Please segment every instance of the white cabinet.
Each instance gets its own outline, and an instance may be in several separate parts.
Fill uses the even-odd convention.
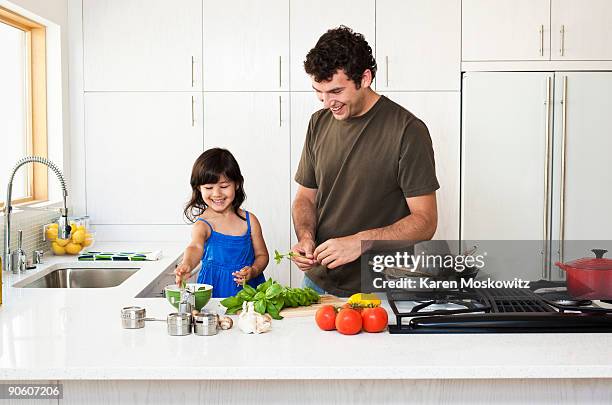
[[[203,44],[204,64],[203,71],[204,91],[268,91],[289,90],[289,0],[263,0],[257,1],[243,0],[220,1],[216,0],[203,0]]]
[[[553,227],[552,238],[563,242],[563,257],[560,257],[559,247],[553,250],[553,260],[569,260],[592,255],[588,250],[594,248],[604,248],[612,251],[610,243],[612,239],[612,215],[610,210],[612,175],[612,161],[609,156],[612,149],[612,119],[609,113],[612,109],[612,72],[556,72],[555,77],[555,157],[553,193]],[[582,244],[574,241],[595,240],[606,241],[581,248]],[[565,121],[563,112],[565,106]]]
[[[291,0],[290,4],[291,48],[291,90],[305,91],[312,90],[310,79],[304,70],[303,63],[309,50],[313,48],[320,36],[330,29],[343,25],[350,27],[353,31],[363,34],[374,52],[375,48],[375,0],[342,0],[331,2],[323,0]],[[325,10],[324,14],[320,10]]]
[[[570,0],[552,0],[551,13],[552,17],[551,36],[552,60],[612,60],[612,3],[608,0],[586,0],[582,1]]]
[[[462,61],[482,61],[503,60],[507,61],[522,60],[548,60],[550,56],[550,0],[462,0]]]
[[[189,182],[192,164],[202,151],[202,108],[201,93],[139,92],[129,92],[115,93],[85,93],[85,123],[87,210],[96,224],[184,224],[182,210],[191,193]]]
[[[463,101],[463,142],[462,237],[471,240],[487,239],[532,241],[520,255],[541,262],[515,268],[538,270],[530,275],[557,278],[563,275],[551,265],[558,260],[568,260],[591,255],[588,250],[594,248],[611,249],[609,242],[612,238],[612,216],[609,211],[609,202],[612,198],[608,185],[612,183],[612,162],[608,154],[612,148],[612,120],[608,113],[612,108],[612,72],[482,73],[465,74]],[[545,241],[540,255],[536,241]],[[542,273],[542,252],[546,257],[544,270],[551,269]],[[598,241],[582,243],[577,241]]]
[[[539,279],[544,273],[544,250],[549,240],[550,190],[550,155],[551,136],[551,101],[553,73],[507,73],[471,72],[465,74],[463,82],[462,189],[461,233],[463,240],[472,241],[479,245],[481,254],[488,251],[486,273],[494,278],[511,279],[518,276],[527,279]]]
[[[459,185],[460,175],[459,171],[460,147],[460,92],[385,92],[384,94],[392,100],[403,106],[419,118],[427,125],[432,141],[435,155],[436,173],[441,188],[436,192],[438,208],[438,228],[433,238],[443,240],[459,240]]]
[[[291,151],[290,173],[291,181],[291,204],[295,197],[298,185],[294,179],[299,163],[311,115],[322,108],[323,104],[317,98],[314,91],[308,92],[291,92],[291,143],[290,147]],[[291,263],[291,286],[300,288],[304,273]],[[291,221],[291,247],[297,242],[293,221]]]
[[[459,0],[376,0],[376,52],[378,68],[376,80],[376,88],[381,91],[396,90],[448,90],[460,90],[461,13]]]
[[[161,0],[83,0],[84,91],[140,91],[197,91],[202,89],[201,76],[202,56],[202,7],[201,0],[184,0],[177,6]]]
[[[462,236],[467,239],[526,240],[542,240],[545,236],[543,226],[545,193],[544,180],[546,157],[547,121],[548,117],[546,103],[547,81],[552,79],[552,73],[507,73],[469,72],[464,75],[463,107],[462,182],[463,203],[462,208]]]
[[[247,198],[242,208],[253,212],[259,218],[268,249],[272,257],[275,249],[286,253],[290,248],[290,173],[289,120],[289,99],[288,94],[259,92],[220,92],[205,94],[204,103],[204,148],[220,147],[228,149],[234,155],[240,166],[244,179],[244,186]],[[285,260],[279,266],[271,259],[266,272],[266,277],[271,277],[285,285],[289,284],[289,266]],[[236,114],[240,119],[232,118],[232,114]]]

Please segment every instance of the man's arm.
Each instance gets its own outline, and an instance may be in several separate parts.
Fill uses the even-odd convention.
[[[304,187],[299,185],[292,207],[292,214],[294,226],[298,242],[292,249],[301,256],[294,256],[293,260],[300,269],[305,271],[311,268],[315,263],[313,253],[315,246],[316,222],[316,210],[315,201],[317,190]]]
[[[361,240],[428,240],[432,238],[437,228],[437,205],[435,192],[421,196],[405,198],[411,214],[388,226],[362,231],[356,234],[327,240],[316,248],[314,252],[315,260],[331,269],[355,260],[361,255]]]

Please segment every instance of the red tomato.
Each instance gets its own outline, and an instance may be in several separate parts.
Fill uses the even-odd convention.
[[[344,308],[339,311],[336,317],[336,329],[341,333],[347,335],[352,335],[356,334],[360,332],[362,327],[362,319],[361,314],[357,311],[353,309],[349,308]]]
[[[336,313],[334,306],[330,305],[322,305],[317,311],[315,315],[315,320],[320,329],[328,331],[335,329]]]
[[[361,314],[363,323],[363,329],[367,332],[379,332],[383,331],[387,327],[388,321],[388,315],[386,310],[382,307],[374,307],[372,308],[364,308]]]

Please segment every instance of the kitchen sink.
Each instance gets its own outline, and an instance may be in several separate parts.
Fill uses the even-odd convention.
[[[78,263],[53,265],[39,273],[25,279],[15,284],[14,287],[21,288],[105,288],[118,286],[141,268],[127,265],[124,263],[108,263],[103,265],[97,264],[94,266],[89,263],[84,264]]]

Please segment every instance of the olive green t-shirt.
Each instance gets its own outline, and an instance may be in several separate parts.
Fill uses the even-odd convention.
[[[318,110],[311,117],[295,180],[304,187],[316,189],[316,245],[320,244],[331,238],[342,237],[370,229],[387,226],[410,214],[405,198],[431,193],[440,188],[435,173],[434,156],[431,139],[426,125],[407,110],[382,95],[374,106],[363,115],[342,121],[336,120],[329,109]],[[334,269],[317,266],[306,273],[318,286],[333,294],[344,296],[360,291],[360,259]]]

